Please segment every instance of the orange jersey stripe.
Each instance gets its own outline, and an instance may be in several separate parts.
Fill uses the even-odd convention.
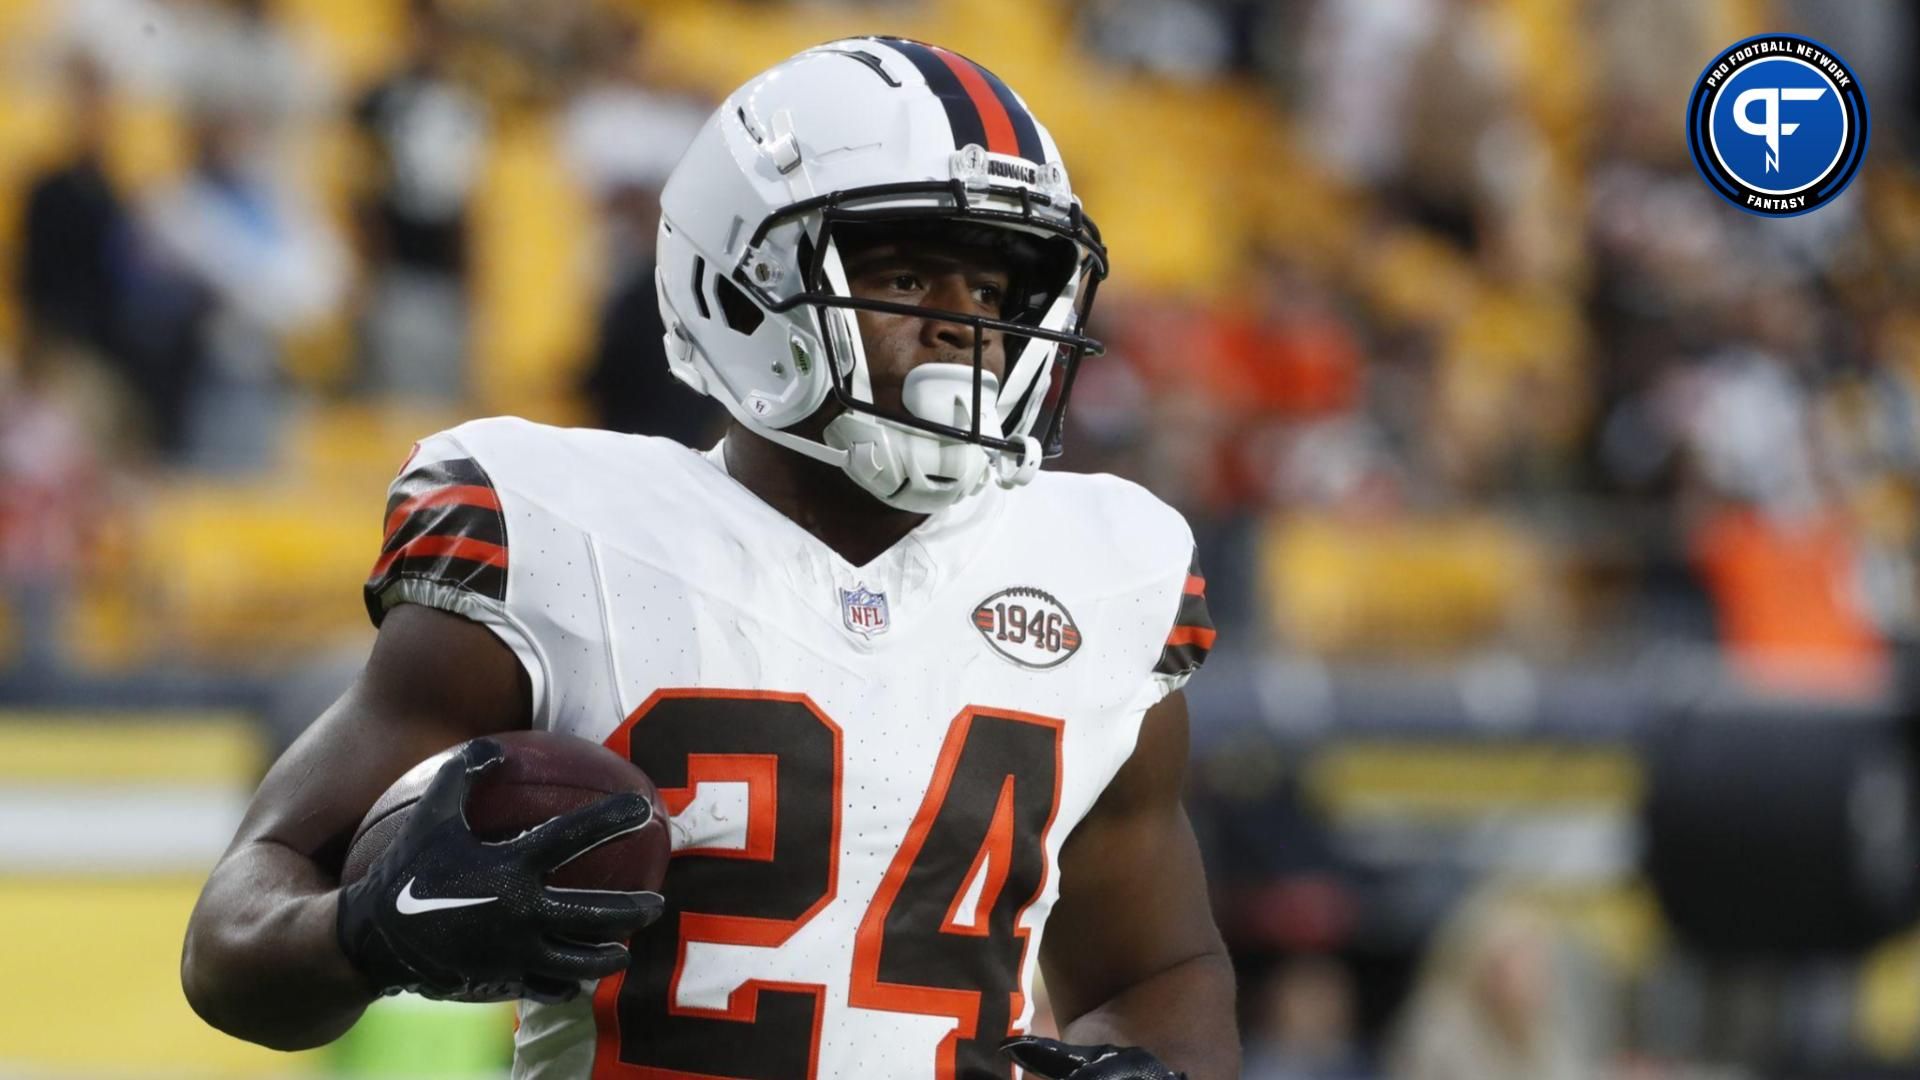
[[[1196,645],[1205,649],[1210,649],[1217,635],[1216,630],[1195,626],[1176,626],[1168,637],[1166,645],[1172,647],[1187,645]]]
[[[1205,580],[1202,576],[1190,574],[1186,579],[1183,590],[1184,595],[1204,595],[1205,585]]]
[[[499,545],[466,537],[425,535],[413,539],[381,557],[369,576],[378,579],[396,561],[402,558],[429,556],[449,556],[505,569],[508,564],[506,548]]]
[[[414,513],[422,509],[449,504],[467,505],[496,510],[501,508],[497,495],[492,488],[478,485],[454,485],[426,492],[406,500],[387,517],[384,530],[384,538],[391,538],[397,529]]]

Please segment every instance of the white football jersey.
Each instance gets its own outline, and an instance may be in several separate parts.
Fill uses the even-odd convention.
[[[384,548],[365,593],[375,622],[397,603],[430,604],[485,624],[513,649],[531,678],[536,725],[590,739],[631,758],[655,780],[673,817],[674,854],[663,890],[668,913],[634,940],[632,965],[565,1005],[522,1004],[513,1076],[518,1080],[1010,1077],[996,1043],[1030,1023],[1028,995],[1065,840],[1133,750],[1144,711],[1186,680],[1213,642],[1189,529],[1177,513],[1134,484],[1107,476],[1043,473],[1027,487],[988,490],[930,518],[870,564],[853,566],[727,475],[720,450],[702,454],[664,440],[490,418],[423,440],[391,488]]]

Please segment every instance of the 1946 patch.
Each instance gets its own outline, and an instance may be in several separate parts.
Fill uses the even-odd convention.
[[[1076,653],[1082,642],[1081,634],[1071,615],[1055,597],[1037,588],[1012,586],[990,596],[977,605],[972,614],[973,625],[996,653],[1019,666],[1042,670],[1059,666]]]

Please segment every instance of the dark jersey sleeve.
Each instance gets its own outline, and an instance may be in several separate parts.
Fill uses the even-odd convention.
[[[458,611],[479,599],[503,605],[507,597],[509,553],[506,523],[499,496],[485,470],[472,456],[447,456],[422,464],[419,449],[389,487],[382,548],[363,589],[371,620],[378,626],[388,609],[400,602],[421,602]]]
[[[1208,612],[1205,596],[1205,579],[1201,571],[1196,551],[1192,556],[1170,630],[1155,670],[1156,674],[1184,682],[1205,660],[1215,640],[1216,632]]]

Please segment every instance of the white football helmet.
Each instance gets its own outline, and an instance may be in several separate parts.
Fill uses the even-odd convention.
[[[1101,352],[1100,344],[1078,332],[1108,263],[1097,229],[1081,210],[1054,142],[1013,92],[987,70],[952,52],[901,38],[844,39],[804,51],[748,81],[710,116],[671,176],[661,198],[657,283],[671,369],[678,378],[721,402],[738,421],[776,443],[840,468],[879,500],[901,509],[930,513],[979,490],[990,476],[1007,486],[1024,483],[1059,446],[1066,399],[1080,357]],[[1039,254],[1015,274],[1001,319],[852,297],[835,240],[836,226],[927,222],[1008,231],[1007,239]],[[941,319],[972,327],[973,363],[923,363],[906,376],[902,414],[875,406],[857,308]],[[982,364],[983,330],[1003,334],[1007,352],[1004,378]],[[831,399],[842,407],[817,438],[790,430]]]

